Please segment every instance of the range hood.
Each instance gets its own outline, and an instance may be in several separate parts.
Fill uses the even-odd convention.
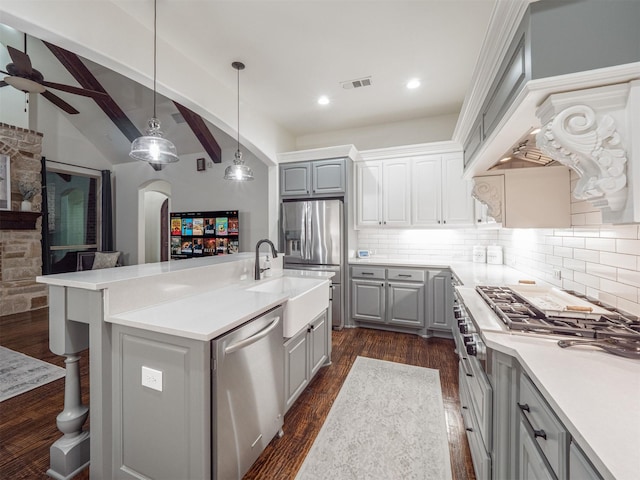
[[[531,130],[517,141],[489,170],[497,170],[517,168],[543,167],[557,164],[555,160],[545,153],[537,146],[536,135],[540,132],[540,128],[531,129]]]

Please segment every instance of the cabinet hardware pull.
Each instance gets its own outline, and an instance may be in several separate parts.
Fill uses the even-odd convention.
[[[439,224],[442,222],[439,220],[436,222]]]
[[[405,274],[400,274],[397,276],[405,278],[411,278],[412,276],[413,275]]]
[[[473,428],[468,427],[464,429],[469,432],[473,432],[474,431]]]
[[[545,431],[543,430],[535,430],[534,428],[534,438],[539,437],[544,438],[542,439],[547,440],[547,436]]]
[[[469,408],[466,406],[462,406],[462,410],[463,409],[467,410]]]
[[[374,275],[374,273],[372,272],[361,272],[362,275]]]
[[[466,373],[466,376],[471,377],[473,377],[473,375],[469,373]]]
[[[528,404],[523,404],[517,403],[517,404],[520,409],[520,410],[530,412],[530,406],[529,408]]]
[[[443,224],[446,224],[446,220],[445,221],[444,219]]]

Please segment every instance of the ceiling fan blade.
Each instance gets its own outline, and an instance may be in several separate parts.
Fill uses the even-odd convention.
[[[59,97],[48,91],[46,91],[41,94],[51,102],[69,114],[77,114],[80,112]]]
[[[9,85],[4,81],[0,81],[0,88]]]
[[[32,65],[28,55],[10,46],[7,46],[8,51],[14,65],[20,73],[23,73],[27,75],[31,75],[32,71]]]
[[[45,81],[42,81],[41,84],[47,87],[63,91],[69,93],[90,97],[97,98],[107,98],[108,96],[107,92],[102,92],[94,90],[85,89],[68,85]]]

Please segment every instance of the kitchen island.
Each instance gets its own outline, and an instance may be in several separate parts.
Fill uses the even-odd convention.
[[[304,283],[326,292],[325,312],[329,302],[329,273],[282,271],[282,257],[274,259],[271,279],[253,281],[254,254],[237,255],[132,266],[38,277],[38,281],[50,285],[50,347],[53,352],[66,357],[65,407],[57,420],[58,427],[65,435],[51,447],[51,468],[48,473],[55,478],[70,478],[89,464],[91,476],[98,478],[141,478],[174,475],[191,478],[211,478],[214,447],[212,437],[216,414],[213,401],[212,371],[216,369],[212,340],[280,306],[286,306],[291,293],[282,288],[255,288],[283,276],[306,277]],[[90,409],[80,403],[78,367],[78,353],[89,347]],[[91,435],[81,427],[90,414]],[[137,444],[136,456],[129,454]]]

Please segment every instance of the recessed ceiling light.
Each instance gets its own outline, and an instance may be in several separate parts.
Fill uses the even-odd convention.
[[[330,103],[330,101],[328,97],[326,96],[322,96],[318,98],[318,104],[322,105],[326,105]]]
[[[414,79],[416,78],[409,80],[406,85],[407,88],[409,89],[413,89],[418,88],[421,84],[419,79]]]

